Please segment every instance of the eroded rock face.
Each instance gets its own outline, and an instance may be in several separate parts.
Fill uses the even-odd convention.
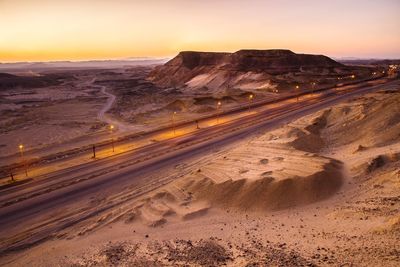
[[[215,66],[222,64],[228,61],[230,57],[230,53],[207,52],[197,52],[185,51],[179,53],[176,57],[171,60],[164,65],[166,67],[183,67],[192,70],[198,67]]]
[[[303,67],[310,67],[314,68],[319,67],[326,67],[330,68],[343,66],[341,64],[325,56],[321,55],[297,54],[289,50],[241,50],[230,55],[231,63],[236,70],[247,71],[264,71],[271,74],[278,73],[282,73],[299,71]]]
[[[255,80],[260,81],[264,79],[269,80],[271,76],[289,74],[299,72],[304,72],[319,73],[322,69],[328,72],[335,72],[337,68],[345,68],[347,67],[325,56],[321,55],[297,54],[289,50],[240,50],[234,53],[206,52],[197,52],[189,51],[181,52],[174,58],[162,66],[160,66],[150,73],[148,79],[161,87],[181,87],[185,86],[192,87],[221,87],[240,86]]]

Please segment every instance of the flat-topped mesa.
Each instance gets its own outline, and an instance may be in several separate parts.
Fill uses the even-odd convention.
[[[181,52],[175,57],[162,66],[155,68],[149,75],[148,79],[161,87],[175,87],[210,88],[234,86],[236,82],[243,86],[248,81],[243,81],[242,77],[257,74],[260,78],[264,77],[266,80],[268,76],[301,72],[305,70],[317,73],[323,69],[331,69],[343,67],[343,65],[325,56],[321,55],[297,54],[289,50],[281,49],[274,49],[272,50],[240,50],[234,53],[216,52],[203,52],[187,51]]]
[[[274,72],[277,70],[280,72],[289,72],[298,70],[303,67],[338,67],[343,65],[325,56],[321,55],[301,54],[297,54],[289,50],[278,49],[276,50],[239,50],[231,55],[231,63],[241,70],[250,71],[259,70]]]
[[[187,68],[192,69],[196,67],[203,66],[217,65],[223,63],[230,54],[231,53],[215,52],[206,52],[186,51],[182,51],[174,58],[166,63],[165,66],[182,66]]]

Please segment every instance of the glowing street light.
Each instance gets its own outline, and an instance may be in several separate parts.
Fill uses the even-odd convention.
[[[251,94],[249,96],[249,103],[250,101],[248,108],[250,113],[251,104],[252,100],[253,100],[254,96],[255,95]]]
[[[177,113],[175,110],[172,115],[172,124],[174,137],[176,135],[175,122],[175,117]]]
[[[115,125],[110,125],[109,128],[111,135],[112,150],[113,154],[115,151],[114,142],[113,131],[115,127],[113,126]]]
[[[219,113],[219,109],[220,109],[222,104],[221,101],[218,101],[217,104],[217,125],[219,122],[219,115],[220,117]]]
[[[28,176],[28,172],[25,160],[24,159],[24,145],[22,144],[21,143],[18,147],[19,149],[21,160],[23,164],[24,164],[26,177]]]
[[[312,93],[314,93],[315,85],[316,87],[316,82],[313,82],[311,83],[312,87]]]
[[[350,78],[355,79],[356,76],[354,74],[350,76],[352,77]]]
[[[296,85],[295,88],[296,90],[294,91],[298,92],[299,88],[300,88],[299,85]],[[299,96],[297,93],[297,101],[299,101]]]
[[[21,143],[18,147],[19,148],[21,159],[23,156],[23,151],[24,147]]]

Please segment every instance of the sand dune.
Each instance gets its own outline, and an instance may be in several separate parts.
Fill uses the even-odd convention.
[[[159,227],[167,223],[172,222],[191,220],[207,215],[210,209],[221,208],[236,209],[240,211],[252,211],[267,212],[273,210],[279,210],[314,203],[328,198],[335,194],[340,188],[344,180],[343,164],[337,160],[294,148],[292,144],[304,138],[302,130],[307,129],[317,135],[317,126],[328,114],[324,112],[306,120],[304,124],[297,122],[271,132],[263,134],[227,152],[221,153],[211,161],[201,164],[197,164],[195,168],[187,174],[161,188],[155,192],[116,211],[108,221],[101,220],[101,224],[107,224],[116,220],[128,223],[138,223],[152,227]],[[306,162],[308,168],[303,168]]]
[[[367,153],[373,151],[372,146],[378,147],[392,144],[398,137],[400,123],[398,123],[397,105],[398,97],[390,97],[386,94],[379,93],[374,95],[371,100],[362,98],[354,102],[342,104],[310,115],[271,132],[267,132],[219,156],[206,164],[200,166],[189,174],[182,177],[164,187],[157,194],[144,200],[135,210],[133,217],[147,225],[155,226],[165,223],[169,220],[189,219],[206,214],[210,208],[231,208],[242,210],[266,211],[283,209],[317,202],[329,198],[340,189],[346,179],[342,161],[324,155],[336,147],[336,149],[347,149],[351,143],[352,153]],[[399,153],[384,153],[365,156],[357,168],[367,174],[399,160]],[[386,125],[385,131],[380,131],[378,125]],[[374,112],[378,107],[381,112],[379,117]],[[372,111],[365,112],[367,105]],[[370,148],[360,147],[360,143]],[[359,128],[371,130],[360,131]],[[348,131],[343,131],[345,126]],[[354,125],[348,124],[354,121]]]
[[[329,140],[332,145],[339,146],[350,144],[363,145],[364,147],[383,146],[391,144],[398,141],[400,130],[400,99],[397,94],[394,94],[395,91],[388,91],[384,93],[371,95],[365,98],[361,98],[352,103],[343,104],[332,109],[330,113],[327,117],[328,122],[325,134],[330,136]],[[343,128],[349,129],[344,132]]]
[[[233,207],[245,210],[272,210],[286,208],[309,203],[328,198],[339,189],[343,178],[342,165],[339,161],[294,149],[287,143],[277,143],[273,140],[268,142],[269,135],[254,139],[246,145],[233,150],[227,154],[200,168],[194,173],[185,178],[179,185],[185,192],[192,192],[196,199],[206,201],[213,206]],[[306,161],[308,168],[303,168]]]
[[[117,206],[58,234],[51,243],[45,243],[30,250],[31,254],[13,262],[15,266],[45,257],[51,252],[53,265],[94,266],[110,265],[143,266],[215,265],[242,266],[303,266],[307,265],[328,266],[397,266],[400,261],[398,242],[400,235],[400,220],[398,212],[400,208],[400,152],[398,110],[399,93],[387,92],[375,93],[311,114],[272,131],[259,132],[252,137],[239,142],[234,146],[219,150],[193,162],[189,161],[173,167],[171,172],[154,174],[163,179],[162,186],[148,193],[143,189],[128,188],[117,196],[107,199],[93,199],[92,205],[99,207],[126,199],[122,205]],[[65,258],[66,246],[72,252]],[[82,242],[87,250],[82,250]]]

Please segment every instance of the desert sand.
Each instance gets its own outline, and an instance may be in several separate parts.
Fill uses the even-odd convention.
[[[116,202],[125,198],[125,203],[56,234],[52,239],[29,249],[3,258],[2,262],[9,266],[56,266],[222,266],[398,266],[400,262],[398,243],[400,236],[400,160],[400,94],[396,85],[391,89],[372,93],[301,118],[274,130],[259,131],[255,135],[196,159],[177,165],[169,171],[155,174],[166,181],[165,185],[154,191],[138,196],[129,188],[114,197],[93,199],[91,205]]]

